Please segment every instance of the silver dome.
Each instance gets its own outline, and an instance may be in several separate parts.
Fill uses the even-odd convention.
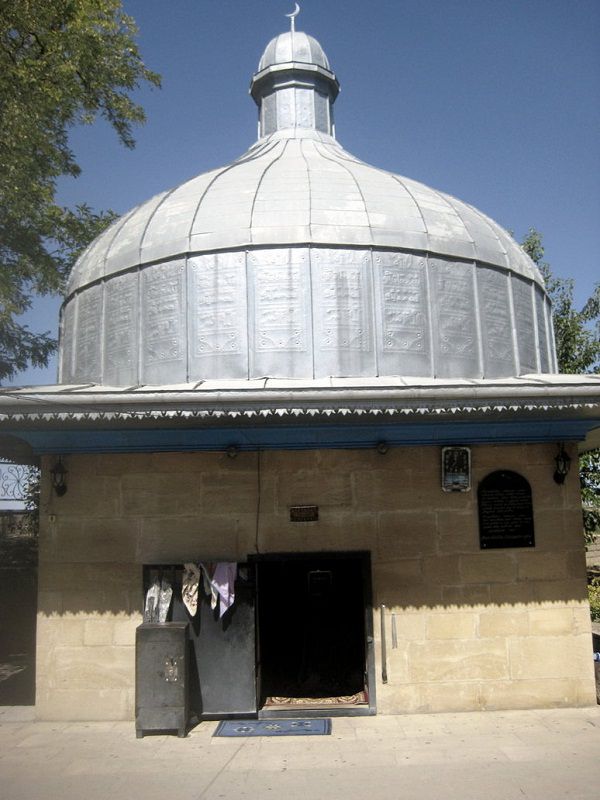
[[[329,61],[319,42],[311,36],[301,31],[289,31],[281,34],[274,38],[267,46],[259,62],[258,72],[272,66],[292,62],[314,64],[330,71]]]
[[[295,378],[401,376],[488,378],[555,371],[550,309],[539,270],[504,229],[473,207],[415,181],[367,165],[344,150],[334,138],[331,108],[340,88],[318,43],[300,32],[279,36],[268,45],[250,89],[260,109],[260,139],[241,158],[159,195],[129,212],[97,238],[73,267],[63,312],[61,346],[61,381],[126,385],[171,383],[220,378],[247,379],[262,377]],[[308,50],[312,62],[297,66],[281,59],[298,59]]]

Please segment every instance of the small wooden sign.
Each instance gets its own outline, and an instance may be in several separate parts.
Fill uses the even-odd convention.
[[[318,506],[314,505],[310,505],[306,506],[296,506],[290,507],[290,522],[311,522],[318,521],[319,517],[319,513]]]

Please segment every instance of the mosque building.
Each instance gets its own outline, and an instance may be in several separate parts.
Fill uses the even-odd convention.
[[[439,191],[360,161],[337,142],[333,112],[340,85],[319,42],[293,27],[267,44],[249,89],[259,114],[259,139],[235,162],[193,178],[126,213],[95,240],[74,265],[61,315],[59,384],[0,392],[0,448],[16,457],[39,458],[42,471],[40,528],[36,706],[38,719],[133,719],[143,685],[138,626],[144,621],[186,631],[190,717],[376,714],[590,705],[596,700],[576,452],[600,446],[600,377],[558,374],[550,303],[536,266],[504,229],[475,208]]]

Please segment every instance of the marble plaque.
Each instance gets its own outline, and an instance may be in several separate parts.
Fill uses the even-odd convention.
[[[531,487],[526,479],[518,473],[506,470],[493,472],[485,477],[480,483],[478,489],[478,501],[480,544],[481,549],[491,549],[535,546],[533,511]]]
[[[105,293],[104,329],[105,333],[104,366],[104,382],[110,385],[136,384],[138,380],[137,372],[138,368],[139,290],[139,274],[138,271],[113,278],[106,282]]]
[[[99,383],[102,381],[101,368],[102,325],[102,310],[103,298],[101,285],[95,285],[83,291],[78,297],[77,332],[76,341],[74,381]]]

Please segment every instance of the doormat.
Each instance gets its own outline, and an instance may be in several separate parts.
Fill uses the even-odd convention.
[[[264,704],[266,706],[278,706],[287,705],[294,706],[298,705],[309,706],[319,706],[352,705],[366,704],[368,701],[367,695],[365,691],[361,691],[351,695],[344,695],[328,697],[296,697],[274,696],[267,697]]]
[[[295,719],[271,720],[224,720],[219,723],[213,735],[215,737],[245,737],[268,736],[331,735],[331,719],[316,718],[318,719]]]

